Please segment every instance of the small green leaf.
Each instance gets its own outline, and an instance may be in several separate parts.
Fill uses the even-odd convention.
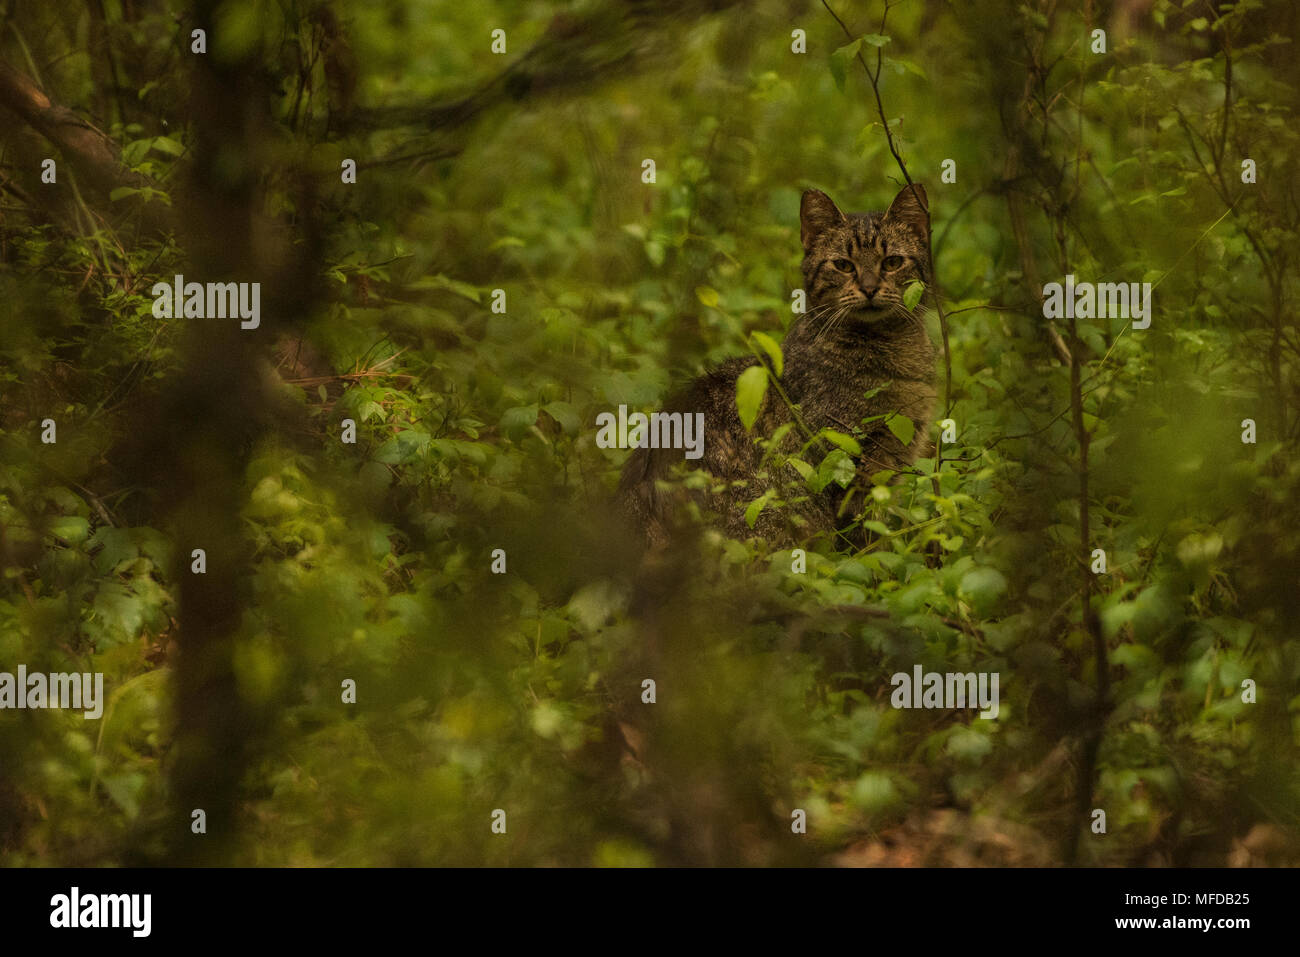
[[[924,80],[928,80],[928,76],[924,70],[916,64],[910,60],[894,58],[890,62],[897,68],[910,72]]]
[[[895,437],[905,446],[910,446],[915,433],[915,426],[912,420],[902,414],[896,413],[886,420],[886,424]]]
[[[752,529],[755,525],[758,517],[764,508],[774,497],[774,493],[770,490],[764,492],[761,496],[753,501],[746,509],[744,517],[748,527]]]
[[[404,430],[383,443],[374,453],[374,460],[381,463],[393,465],[398,464],[405,464],[419,460],[430,444],[432,438],[429,434],[411,430]]]
[[[886,811],[898,804],[902,799],[892,779],[886,772],[869,771],[862,774],[855,783],[850,795],[850,799],[853,805],[869,814],[878,814]]]
[[[968,598],[978,613],[984,614],[991,610],[994,603],[1006,590],[1008,584],[1004,575],[995,568],[985,566],[973,569],[962,576],[959,585],[959,592]]]
[[[121,809],[128,820],[133,820],[138,817],[140,808],[140,798],[150,780],[143,772],[127,772],[120,774],[105,775],[102,779],[105,792],[119,809]]]
[[[788,422],[776,428],[768,442],[768,448],[780,448],[785,438],[794,428],[794,422]]]
[[[710,308],[717,308],[719,301],[719,295],[717,291],[711,287],[702,285],[695,288],[695,292],[697,299],[704,305]]]
[[[114,644],[126,639],[134,638],[143,624],[145,612],[145,602],[133,592],[117,582],[109,582],[102,586],[96,595],[92,607],[93,613],[111,635]]]
[[[152,148],[162,153],[175,157],[179,157],[185,153],[185,147],[179,141],[165,136],[154,137],[152,144]]]
[[[845,451],[854,456],[861,455],[861,447],[857,440],[847,434],[831,429],[823,429],[821,435]]]
[[[570,435],[576,435],[579,430],[581,423],[580,416],[571,404],[561,401],[555,401],[543,406],[544,410],[559,423],[564,433]]]
[[[607,621],[619,611],[620,601],[618,590],[608,580],[599,580],[580,589],[569,602],[568,609],[571,616],[587,631],[594,631],[604,626]]]
[[[906,286],[903,297],[903,304],[909,311],[913,310],[920,301],[925,291],[925,283],[919,280],[911,280]]]
[[[757,365],[745,370],[737,379],[736,394],[737,410],[742,423],[747,430],[752,428],[757,416],[768,386],[768,373],[765,367]]]
[[[97,570],[105,574],[111,572],[119,563],[132,561],[139,556],[139,551],[128,530],[114,528],[110,526],[101,526],[90,540],[90,547],[99,549],[94,559],[94,564]]]
[[[889,36],[878,34],[870,34],[862,36],[861,40],[869,45],[880,48],[892,41]]]
[[[535,404],[508,409],[502,416],[498,425],[504,430],[513,434],[527,429],[536,423],[539,407]]]
[[[856,473],[856,468],[853,460],[843,449],[833,449],[823,460],[818,469],[818,475],[822,489],[832,481],[843,487],[847,487],[853,479]]]
[[[870,399],[880,393],[885,389],[892,385],[892,380],[872,388],[863,392],[863,399]],[[864,418],[863,422],[870,421],[868,418]],[[870,417],[874,419],[878,417]]]
[[[755,331],[752,335],[754,339],[767,354],[778,377],[783,374],[783,354],[781,349],[771,337],[762,332]]]
[[[1222,550],[1224,542],[1222,536],[1212,531],[1207,534],[1193,533],[1186,536],[1177,544],[1175,551],[1178,559],[1184,566],[1191,567],[1208,564],[1216,558]]]
[[[416,290],[435,289],[445,289],[478,303],[482,300],[480,292],[474,285],[450,278],[444,275],[422,277],[410,283],[409,288]]]
[[[862,40],[858,39],[837,49],[830,55],[830,70],[837,89],[841,92],[845,91],[846,66],[849,60],[856,55],[861,46]]]
[[[77,544],[85,541],[89,534],[89,524],[86,518],[75,516],[63,516],[53,520],[50,525],[50,530],[52,534],[70,544]]]

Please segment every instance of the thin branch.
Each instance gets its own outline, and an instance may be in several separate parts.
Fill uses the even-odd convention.
[[[930,244],[931,282],[941,333],[945,367],[944,416],[949,417],[952,409],[952,365],[947,316],[942,303],[942,290],[938,278],[938,270],[932,242],[931,230],[927,230],[927,244]],[[906,165],[895,143],[885,111],[879,88],[879,78],[883,63],[882,47],[877,47],[877,69],[875,75],[871,72],[859,48],[857,58],[869,78],[879,117],[885,133],[889,150],[909,187],[914,184]],[[934,469],[936,492],[938,487],[938,473],[942,470],[943,455],[942,451],[943,443],[935,443],[935,465]],[[821,0],[823,6],[839,25],[847,37],[852,40],[853,36],[844,22],[829,5],[828,0]],[[891,4],[886,0],[878,32],[883,35]],[[926,208],[927,220],[930,211]]]

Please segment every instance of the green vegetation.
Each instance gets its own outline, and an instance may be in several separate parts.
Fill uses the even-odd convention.
[[[104,672],[109,702],[100,722],[72,710],[0,711],[0,864],[200,863],[280,865],[1060,864],[1294,864],[1300,861],[1300,339],[1295,320],[1300,219],[1294,6],[1285,0],[1095,5],[917,0],[829,5],[792,0],[380,2],[0,3],[0,670]],[[930,195],[940,314],[926,316],[948,364],[937,385],[956,438],[900,482],[872,489],[866,549],[809,551],[801,574],[790,551],[712,535],[643,564],[608,504],[627,452],[595,445],[595,416],[622,405],[649,411],[710,365],[751,351],[773,365],[799,279],[799,194],[816,186],[853,211],[883,208],[905,179],[898,159]],[[242,331],[236,319],[154,319],[152,285],[174,278],[261,282],[261,326]],[[1042,286],[1065,278],[1153,284],[1151,321],[1044,318]],[[925,671],[999,673],[1000,714],[890,707],[891,675]],[[811,486],[848,478],[843,448],[806,454]],[[206,810],[207,835],[191,834],[192,809]],[[190,30],[203,26],[207,52],[192,54]]]

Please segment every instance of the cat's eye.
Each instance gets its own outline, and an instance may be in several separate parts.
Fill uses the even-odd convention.
[[[843,259],[837,259],[832,262],[833,266],[840,271],[849,272],[853,271],[854,265],[851,260]]]
[[[901,267],[904,263],[904,257],[896,255],[892,255],[885,258],[882,264],[884,269],[888,271],[894,271]]]

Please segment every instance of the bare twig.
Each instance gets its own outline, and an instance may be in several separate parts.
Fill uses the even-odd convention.
[[[869,79],[880,121],[884,129],[889,150],[908,186],[914,185],[906,164],[897,147],[884,109],[879,87],[879,79],[883,63],[882,47],[877,47],[876,70],[873,74],[859,48],[857,57]],[[937,264],[934,260],[934,249],[931,243],[931,282],[936,310],[939,319],[945,365],[945,393],[944,400],[945,418],[950,414],[952,407],[952,367],[947,316],[942,303],[942,292],[938,277]],[[826,0],[821,0],[823,6],[839,25],[847,37],[852,41],[853,35],[845,23],[834,11]],[[942,443],[935,443],[935,475],[942,469]],[[886,0],[878,32],[883,35],[889,11],[893,5]],[[931,242],[930,230],[927,230],[927,244]]]

